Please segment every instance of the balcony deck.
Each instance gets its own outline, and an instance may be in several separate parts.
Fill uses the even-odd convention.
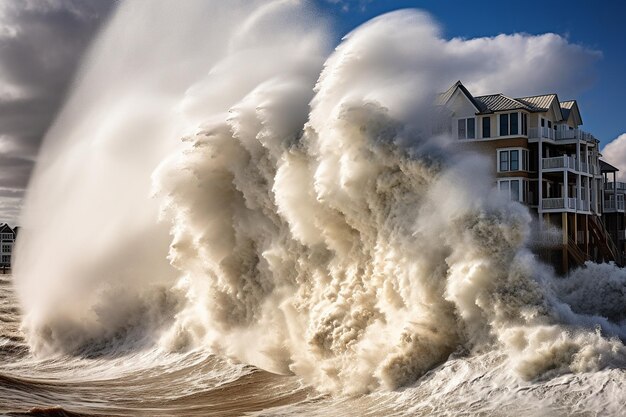
[[[571,171],[573,173],[578,173],[589,176],[596,175],[596,171],[599,175],[599,167],[594,166],[582,161],[580,162],[573,156],[560,156],[558,157],[542,158],[542,171],[547,172],[561,172],[565,170]]]
[[[594,143],[596,142],[596,138],[591,134],[580,129],[566,130],[556,130],[546,127],[535,127],[527,129],[529,133],[528,135],[529,141],[536,141],[541,137],[542,140],[548,140],[557,142],[561,141],[565,141],[573,143],[580,140],[585,142]]]
[[[578,213],[591,214],[589,201],[575,198],[568,198],[566,199],[561,197],[559,198],[543,198],[541,206],[543,212],[567,212]]]

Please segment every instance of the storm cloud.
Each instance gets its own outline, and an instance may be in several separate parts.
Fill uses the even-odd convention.
[[[21,203],[43,136],[61,106],[80,59],[101,25],[115,6],[115,1],[97,0],[9,0],[0,2],[0,220],[15,224],[19,214]]]

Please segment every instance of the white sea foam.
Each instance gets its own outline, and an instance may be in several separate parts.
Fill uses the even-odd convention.
[[[324,62],[328,42],[314,12],[298,1],[252,2],[184,2],[184,6],[142,1],[123,4],[92,52],[73,95],[50,134],[28,196],[23,237],[19,241],[16,277],[27,314],[24,323],[32,347],[39,353],[61,352],[78,353],[136,348],[157,343],[171,351],[203,347],[276,372],[296,374],[323,391],[357,393],[394,389],[412,383],[450,357],[491,352],[498,360],[499,380],[531,381],[572,372],[591,372],[626,364],[621,300],[611,290],[624,287],[624,272],[613,267],[591,265],[561,282],[526,249],[533,219],[527,209],[494,193],[487,158],[458,151],[450,137],[430,134],[438,115],[431,106],[435,95],[457,78],[496,89],[511,69],[490,75],[461,52],[473,42],[441,40],[438,28],[426,14],[406,10],[379,17],[352,32]],[[506,36],[480,42],[497,67]],[[553,38],[511,36],[511,44],[549,43]],[[583,49],[561,42],[558,47],[571,54],[583,54]],[[588,294],[610,294],[610,307]],[[168,30],[164,42],[154,42],[161,30]]]

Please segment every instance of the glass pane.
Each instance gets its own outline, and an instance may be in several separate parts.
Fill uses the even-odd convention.
[[[517,150],[514,150],[510,151],[510,169],[511,171],[515,171],[519,170],[519,151]]]
[[[508,133],[508,129],[509,115],[507,114],[501,114],[500,117],[500,136],[506,136],[510,133]]]
[[[474,118],[471,118],[467,119],[467,138],[470,139],[474,139],[475,137],[475,120]]]
[[[548,128],[552,128],[552,122],[550,121],[548,121]]]
[[[522,170],[527,171],[528,171],[528,156],[529,152],[527,150],[523,150],[522,153]]]
[[[511,199],[515,201],[519,201],[519,180],[511,180]]]
[[[541,127],[545,127],[545,119],[543,118],[541,118]]]
[[[528,121],[528,115],[524,113],[522,113],[522,135],[527,135]]]
[[[461,119],[459,120],[458,121],[458,139],[465,139],[466,137],[465,123],[465,119]]]
[[[500,153],[499,151],[500,161],[500,171],[507,171],[509,170],[508,157],[508,151],[501,151]]]
[[[488,117],[484,117],[483,116],[482,121],[483,138],[490,138],[491,134],[490,133],[490,118]]]
[[[509,189],[509,181],[501,181],[499,184],[500,191],[508,191]]]
[[[514,112],[510,114],[510,134],[512,135],[516,135],[519,133],[518,126],[518,113]]]

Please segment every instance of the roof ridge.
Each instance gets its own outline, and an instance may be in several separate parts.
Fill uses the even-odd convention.
[[[504,96],[504,94],[502,93],[492,93],[494,94],[489,94],[478,96],[474,96],[474,98],[478,98],[492,96],[500,95]]]
[[[518,101],[518,99],[514,98],[511,97],[504,94],[500,94],[504,97],[514,101]]]
[[[521,99],[528,98],[542,97],[551,95],[558,96],[557,93],[548,93],[544,94],[540,94],[527,96],[519,97],[517,97]]]

